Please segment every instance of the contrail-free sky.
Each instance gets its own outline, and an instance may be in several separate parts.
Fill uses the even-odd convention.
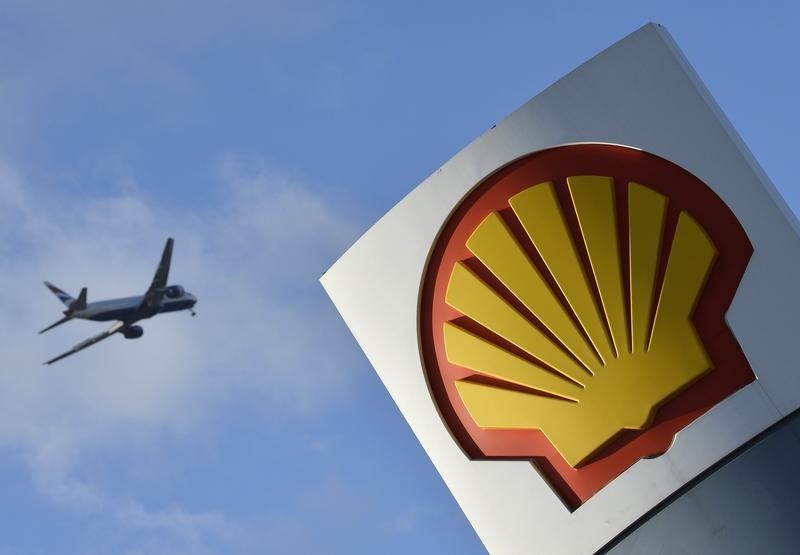
[[[648,21],[664,23],[792,208],[799,209],[794,152],[800,117],[796,98],[799,6],[786,2],[763,8],[724,2],[381,3],[362,1],[230,2],[40,2],[4,1],[0,27],[0,492],[0,553],[242,554],[285,553],[482,553],[483,547],[318,283],[321,273],[373,222],[462,147],[551,83]],[[197,319],[180,312],[149,320],[144,337],[131,342],[118,335],[50,368],[41,365],[51,354],[103,330],[103,324],[79,321],[37,336],[63,306],[40,285],[46,278],[76,296],[84,285],[96,300],[146,289],[167,236],[180,246],[170,272],[199,296]]]

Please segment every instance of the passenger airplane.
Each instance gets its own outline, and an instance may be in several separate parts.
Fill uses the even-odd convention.
[[[88,347],[118,332],[128,339],[140,338],[144,333],[141,326],[132,324],[140,320],[149,318],[159,313],[188,310],[195,316],[193,308],[197,301],[196,297],[188,292],[180,285],[167,286],[168,277],[174,240],[168,238],[159,264],[152,282],[145,295],[87,303],[87,287],[82,289],[77,300],[49,282],[43,282],[67,307],[63,318],[39,332],[40,334],[75,318],[97,321],[117,320],[109,329],[76,345],[70,350],[44,363],[48,365]]]

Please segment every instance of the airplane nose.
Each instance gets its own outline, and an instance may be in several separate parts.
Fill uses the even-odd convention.
[[[196,296],[193,295],[193,294],[186,292],[185,295],[186,298],[191,301],[192,306],[194,306],[196,304],[197,300]]]

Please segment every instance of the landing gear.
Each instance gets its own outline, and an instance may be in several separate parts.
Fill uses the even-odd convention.
[[[196,312],[192,309],[191,308],[187,310],[191,311],[190,312],[192,317],[196,316]]]

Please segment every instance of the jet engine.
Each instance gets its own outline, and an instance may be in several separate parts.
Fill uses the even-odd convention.
[[[126,339],[135,339],[140,337],[143,335],[144,331],[142,327],[137,325],[132,325],[134,326],[129,326],[123,329],[122,333]]]
[[[183,296],[185,291],[183,287],[179,285],[174,285],[166,288],[165,292],[165,296],[171,299],[179,298]]]

